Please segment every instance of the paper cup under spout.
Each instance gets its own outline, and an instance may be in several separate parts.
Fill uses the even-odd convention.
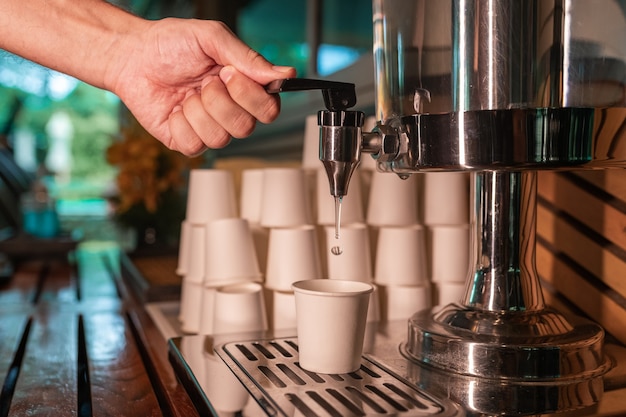
[[[360,368],[369,300],[373,289],[371,284],[355,281],[321,279],[315,280],[298,281],[292,285],[296,300],[296,309],[299,361],[301,367],[309,371],[330,374],[337,374],[354,372]]]

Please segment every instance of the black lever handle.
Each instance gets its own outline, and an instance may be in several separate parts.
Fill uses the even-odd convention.
[[[302,78],[290,78],[275,80],[268,84],[265,88],[267,92],[272,93],[313,90],[321,90],[326,108],[331,111],[343,111],[356,105],[356,96],[355,85],[351,83]]]

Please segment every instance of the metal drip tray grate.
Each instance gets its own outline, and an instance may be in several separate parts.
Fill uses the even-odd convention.
[[[274,339],[274,340],[226,343],[217,352],[241,381],[248,389],[268,415],[300,415],[304,417],[330,417],[386,415],[427,416],[446,416],[457,415],[458,409],[454,406],[435,398],[389,372],[364,356],[360,370],[347,374],[320,374],[307,371],[300,367],[298,361],[298,346],[294,339]]]

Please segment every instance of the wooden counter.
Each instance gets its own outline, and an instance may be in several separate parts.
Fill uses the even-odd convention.
[[[178,382],[168,361],[167,344],[146,313],[142,304],[121,277],[118,257],[96,251],[77,253],[76,263],[61,260],[29,261],[16,266],[13,275],[0,285],[0,376],[3,386],[0,396],[0,416],[198,416],[197,412],[182,386]]]

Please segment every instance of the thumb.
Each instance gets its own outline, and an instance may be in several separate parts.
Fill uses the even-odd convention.
[[[213,53],[206,51],[219,65],[224,66],[230,65],[234,67],[241,73],[260,84],[264,85],[274,80],[288,78],[296,76],[296,71],[294,67],[286,66],[276,66],[265,59],[262,55],[255,51],[246,44],[233,33],[225,26],[225,25],[217,26],[217,31],[212,38],[212,44],[214,48]]]

